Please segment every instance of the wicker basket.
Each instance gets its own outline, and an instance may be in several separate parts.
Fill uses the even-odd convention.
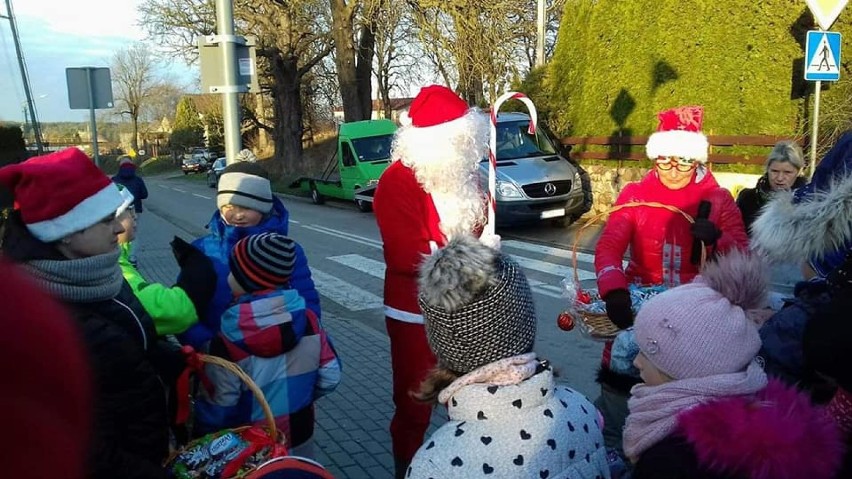
[[[605,341],[612,340],[622,330],[610,320],[606,314],[586,310],[575,298],[571,298],[570,310],[580,321],[580,330],[588,337],[594,340]],[[612,213],[625,208],[636,207],[643,207],[662,208],[680,214],[690,223],[694,223],[694,219],[688,214],[674,206],[655,202],[631,202],[613,207],[591,218],[583,224],[576,234],[572,249],[572,257],[573,279],[578,293],[582,291],[580,287],[577,252],[581,235],[588,227]],[[701,266],[706,262],[706,250],[702,242],[701,257]],[[589,291],[592,296],[599,297],[596,291]]]
[[[284,439],[277,428],[272,410],[262,391],[251,378],[248,374],[243,371],[237,364],[219,357],[198,353],[197,357],[202,362],[218,366],[226,369],[238,377],[250,390],[261,407],[263,411],[266,424],[264,430],[271,440],[284,447]],[[184,452],[190,450],[199,444],[203,438],[198,438],[171,454],[165,463],[165,467],[171,471],[175,464],[176,459]],[[255,426],[248,425],[224,430],[214,433],[214,437],[218,438],[230,432],[240,434]],[[243,477],[257,468],[258,467],[241,467],[237,475],[222,476],[222,479],[238,477]]]

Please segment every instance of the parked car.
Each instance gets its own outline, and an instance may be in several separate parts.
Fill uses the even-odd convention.
[[[583,188],[579,170],[560,154],[557,141],[548,134],[546,128],[540,128],[532,135],[528,133],[530,117],[522,113],[500,113],[497,118],[496,137],[496,155],[497,165],[496,186],[497,224],[503,226],[549,220],[559,226],[567,226],[585,212]],[[480,176],[483,188],[487,191],[488,163],[487,157],[480,163]]]
[[[191,158],[184,158],[181,165],[181,170],[183,171],[184,175],[188,175],[190,173],[198,173],[203,172],[207,170],[207,163],[201,159]]]
[[[219,179],[226,165],[226,157],[220,157],[215,160],[207,172],[207,183],[210,188],[217,188]]]
[[[206,164],[210,163],[214,157],[212,152],[208,148],[204,148],[198,147],[200,148],[194,148],[191,152],[191,158],[198,160]]]

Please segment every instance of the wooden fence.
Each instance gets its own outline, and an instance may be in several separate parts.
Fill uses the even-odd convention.
[[[564,145],[572,147],[571,157],[580,160],[584,159],[605,160],[624,160],[635,161],[648,159],[644,151],[644,146],[647,142],[649,136],[616,136],[568,137],[561,138],[560,142]],[[749,136],[711,135],[707,137],[711,146],[708,161],[712,163],[727,164],[763,164],[771,148],[779,141],[792,138],[784,136],[758,135]],[[740,147],[738,146],[757,147],[764,147],[767,154],[735,154],[713,153],[714,147]],[[800,143],[803,147],[807,146],[806,141]],[[588,151],[590,146],[595,151]]]

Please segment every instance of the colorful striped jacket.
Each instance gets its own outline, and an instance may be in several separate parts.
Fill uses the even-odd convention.
[[[274,414],[277,425],[284,432],[289,446],[297,446],[312,437],[314,425],[312,404],[315,400],[335,389],[341,378],[341,366],[330,340],[316,315],[305,306],[305,301],[295,289],[263,291],[239,297],[231,307],[222,315],[221,332],[211,344],[210,353],[236,362],[260,387]],[[205,370],[213,385],[213,394],[202,391],[196,402],[196,426],[200,434],[252,423],[262,423],[265,419],[261,408],[249,389],[234,375],[216,366],[208,365]]]

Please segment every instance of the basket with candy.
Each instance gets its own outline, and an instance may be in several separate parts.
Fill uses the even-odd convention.
[[[591,339],[606,341],[614,339],[621,329],[611,321],[607,315],[605,303],[596,289],[583,289],[580,283],[578,268],[577,251],[580,237],[584,230],[596,221],[619,209],[633,207],[650,207],[667,209],[683,216],[688,222],[693,223],[694,219],[688,214],[673,206],[654,202],[632,202],[616,206],[590,219],[577,232],[572,250],[573,278],[565,278],[562,282],[564,295],[569,298],[569,305],[559,316],[557,321],[560,328],[564,330],[570,330],[574,328],[575,324],[579,324],[581,332]],[[629,288],[634,314],[647,299],[667,289],[660,285],[653,285],[647,286],[631,285]],[[706,249],[701,248],[701,265],[706,261]]]
[[[194,440],[173,454],[166,462],[166,467],[174,479],[221,479],[245,477],[263,464],[275,458],[287,456],[287,450],[276,426],[273,413],[261,390],[239,366],[227,360],[213,356],[190,352],[188,362],[193,370],[200,370],[200,363],[209,363],[225,368],[240,378],[252,392],[264,412],[266,423],[265,427],[255,425],[223,430]]]

